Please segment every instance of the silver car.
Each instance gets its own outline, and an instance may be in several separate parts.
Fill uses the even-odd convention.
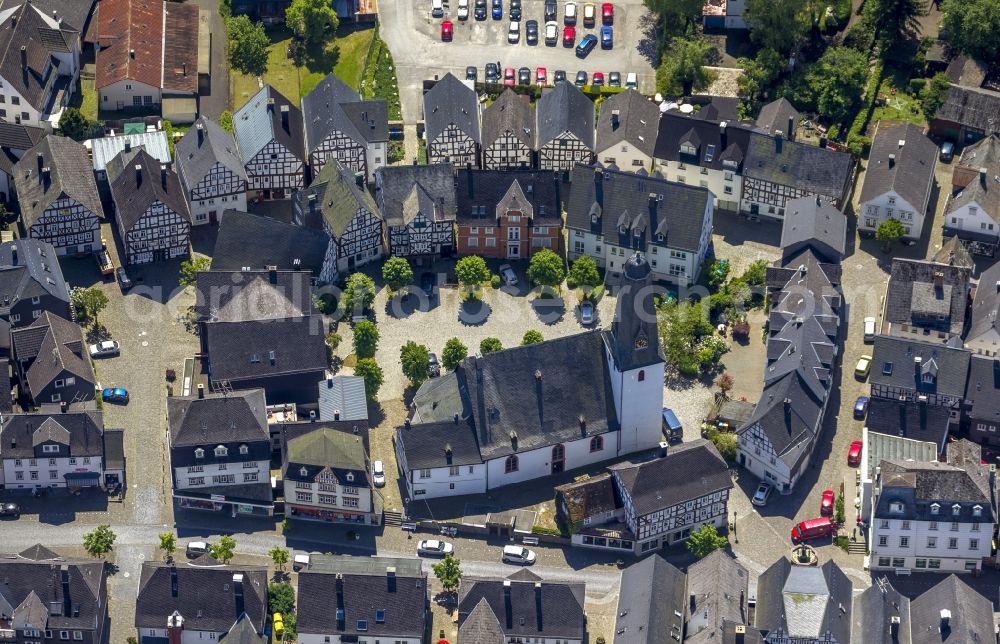
[[[506,285],[515,286],[518,284],[518,279],[510,264],[504,264],[499,267],[499,275]]]
[[[417,554],[425,556],[435,556],[441,557],[454,553],[454,546],[450,543],[442,540],[432,539],[430,540],[423,540],[418,543]]]
[[[119,355],[120,347],[118,341],[112,340],[106,340],[99,343],[89,345],[89,349],[90,355],[94,358],[100,358]]]
[[[772,490],[772,486],[770,484],[762,482],[758,487],[752,499],[752,504],[759,506],[765,506]]]

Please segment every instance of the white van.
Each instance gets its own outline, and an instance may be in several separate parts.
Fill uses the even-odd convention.
[[[207,542],[199,541],[192,541],[187,544],[186,549],[186,556],[189,558],[193,558],[198,557],[209,552],[209,546]]]
[[[863,323],[864,343],[873,343],[876,333],[876,317],[865,317]]]

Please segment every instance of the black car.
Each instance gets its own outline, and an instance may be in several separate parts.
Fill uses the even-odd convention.
[[[536,45],[538,41],[538,22],[535,20],[528,20],[526,23],[526,40],[528,45]]]
[[[429,353],[428,366],[428,375],[432,378],[440,376],[441,372],[441,367],[437,357],[435,353]]]
[[[421,274],[420,281],[420,289],[429,297],[433,297],[435,284],[436,284],[436,275],[431,272],[425,272]],[[471,70],[477,70],[473,67],[470,67]]]
[[[487,63],[485,67],[485,81],[488,83],[492,82],[494,83],[499,82],[500,76],[500,69],[497,63]]]
[[[9,516],[16,519],[20,517],[21,510],[18,504],[14,503],[0,503],[0,517],[5,517]]]
[[[557,0],[545,0],[544,7],[544,19],[546,22],[553,21],[557,21],[558,8],[557,4]]]
[[[566,82],[566,78],[567,78],[565,70],[555,70],[553,76],[553,85],[557,85]]]
[[[517,81],[519,85],[531,85],[531,70],[527,67],[520,67],[518,71]]]
[[[621,76],[620,72],[610,72],[608,76],[608,87],[621,87]]]
[[[522,11],[521,0],[511,0],[510,3],[509,16],[511,21],[520,21],[521,19]]]
[[[586,71],[582,70],[577,72],[575,83],[576,87],[583,87],[587,85],[588,79],[588,75]]]
[[[474,12],[474,16],[477,21],[481,21],[486,20],[488,11],[487,6],[486,0],[476,0],[475,5]]]
[[[477,81],[478,73],[477,67],[473,66],[467,66],[466,71],[466,80],[470,80],[474,82]]]

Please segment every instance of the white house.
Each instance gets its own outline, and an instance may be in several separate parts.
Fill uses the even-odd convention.
[[[71,410],[54,405],[45,405],[40,413],[8,415],[0,419],[0,439],[2,443],[3,483],[5,489],[31,489],[43,487],[91,487],[104,485],[104,430],[101,412],[93,408],[75,408]]]
[[[953,171],[952,178],[952,193],[945,208],[944,227],[945,234],[956,235],[964,241],[969,242],[972,249],[982,246],[983,254],[994,254],[1000,240],[1000,165],[1000,134],[993,134],[972,145],[965,148]]]
[[[175,146],[176,170],[189,207],[193,225],[219,222],[224,211],[228,209],[246,210],[247,177],[233,137],[213,121],[201,116]]]
[[[463,576],[458,592],[458,641],[492,644],[502,642],[528,642],[542,644],[583,644],[587,639],[587,617],[584,610],[585,584],[579,581],[569,582],[546,581],[529,570],[520,570],[502,579]]]
[[[598,162],[606,166],[613,164],[624,170],[636,171],[642,168],[652,172],[654,148],[656,144],[660,114],[658,105],[634,90],[630,90],[610,96],[601,104],[596,129],[596,157]]]
[[[908,123],[900,125],[879,125],[873,138],[860,199],[858,229],[871,233],[877,230],[878,226],[889,219],[894,219],[903,224],[906,239],[915,239],[921,236],[930,197],[934,184],[934,169],[938,152],[937,146],[914,125]]]

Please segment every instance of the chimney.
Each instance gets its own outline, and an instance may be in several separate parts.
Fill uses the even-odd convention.
[[[828,142],[828,138],[826,134],[822,134],[820,137],[819,143],[819,147],[824,149],[827,148]]]
[[[142,168],[141,164],[136,164],[134,167],[135,172],[135,176],[136,188],[141,187],[142,181]]]
[[[940,631],[943,633],[950,631],[950,625],[951,611],[947,609],[940,609]]]
[[[28,67],[27,60],[27,55],[26,46],[22,45],[20,48],[20,52],[21,64],[22,70],[26,71]]]
[[[727,145],[727,121],[722,121],[719,126],[720,132],[720,153],[726,149]]]
[[[69,566],[63,563],[60,567],[61,588],[62,590],[63,614],[65,616],[73,616],[70,590]]]
[[[446,465],[452,465],[453,459],[453,454],[452,449],[450,443],[445,445],[444,449],[446,460]]]
[[[919,375],[921,370],[922,362],[922,358],[919,356],[915,356],[913,362],[914,360],[914,365],[916,374]]]
[[[395,593],[397,586],[396,574],[396,570],[395,566],[389,566],[386,568],[387,590],[390,593]]]
[[[895,154],[894,153],[888,155],[888,164],[890,169],[894,167],[896,158]]]
[[[744,644],[745,638],[746,629],[745,625],[740,624],[735,626],[735,644]]]
[[[511,582],[508,578],[503,581],[503,589],[505,612],[505,617],[506,629],[509,630],[513,628],[512,602],[511,601]]]
[[[60,404],[60,409],[61,413],[66,413],[68,408],[68,403],[65,401],[61,401]]]
[[[50,169],[47,165],[41,169],[40,178],[41,183],[43,188],[47,189],[50,184]]]
[[[652,213],[656,213],[658,197],[656,193],[648,193],[648,210]],[[652,220],[650,223],[652,224]]]
[[[203,399],[205,393],[204,384],[198,384],[197,389],[197,395],[199,399]]]
[[[131,150],[131,143],[127,138],[124,143],[124,152],[129,153]]]
[[[135,59],[135,51],[134,49],[130,49],[129,51],[129,55],[130,59]]]
[[[586,420],[584,415],[580,414],[578,417],[578,421],[581,433],[582,436],[586,437]]]
[[[658,443],[658,458],[665,458],[667,455],[669,446],[667,442],[663,441]]]
[[[339,421],[341,416],[341,411],[339,410],[334,410],[334,419],[335,421]]]
[[[199,148],[202,146],[204,139],[204,128],[202,123],[196,123],[197,139],[197,144]]]
[[[245,611],[244,595],[243,580],[243,574],[239,573],[234,573],[232,579],[235,604],[235,615],[237,620]]]
[[[356,185],[360,188],[365,188],[365,172],[355,172],[354,176]]]
[[[178,597],[178,578],[177,573],[176,566],[171,566],[170,570],[171,588],[171,597]]]
[[[342,573],[336,573],[335,583],[336,593],[336,613],[337,629],[343,631],[345,627],[345,613],[343,577]]]
[[[165,192],[167,189],[167,169],[165,165],[161,165],[160,170],[161,186]]]
[[[895,642],[898,636],[900,625],[900,617],[897,615],[895,615],[890,617],[890,627],[889,625],[890,634]]]
[[[794,140],[794,117],[789,116],[788,120],[787,129],[788,138],[790,141]]]
[[[316,207],[317,197],[316,193],[310,193],[308,196],[309,208],[309,212],[314,214],[316,211]]]
[[[333,378],[329,376],[326,380],[327,388],[332,390],[333,386]]]
[[[183,76],[187,77],[187,66],[186,62],[182,62],[182,72]]]
[[[11,262],[13,266],[18,266],[18,250],[16,244],[11,244],[11,251],[12,257]],[[1000,282],[998,282],[998,291],[1000,291]]]
[[[282,105],[280,109],[281,119],[281,127],[286,133],[290,133],[289,116],[290,118],[290,109],[289,105]]]
[[[310,410],[309,412],[309,416],[310,422],[316,422],[317,417],[317,413],[316,410]]]
[[[472,163],[467,163],[466,171],[467,181],[467,186],[468,196],[470,199],[474,198],[474,184],[472,172]]]
[[[536,369],[535,373],[535,377],[536,383],[540,383],[542,380],[542,375],[541,371]]]
[[[774,133],[775,151],[778,155],[782,152],[783,134],[781,130],[776,130]]]
[[[987,185],[987,178],[988,168],[984,167],[979,167],[979,177],[981,185],[985,188]]]
[[[613,130],[617,130],[619,126],[620,122],[619,118],[620,116],[620,112],[617,108],[611,111],[611,125]]]
[[[272,97],[268,97],[266,103],[268,112],[272,112],[274,111],[275,99]]]
[[[44,155],[41,153],[37,153],[36,156],[37,171],[40,176],[42,171],[45,164]]]
[[[167,624],[167,636],[168,644],[181,644],[183,639],[184,618],[180,614],[180,613],[176,611],[168,617]]]
[[[539,633],[543,632],[543,621],[542,598],[542,586],[541,582],[535,582],[534,586],[536,621],[537,619],[537,630]]]
[[[268,265],[267,267],[269,282],[272,284],[278,284],[277,269],[277,265]]]
[[[460,419],[460,415],[457,413],[455,413],[453,418],[454,424],[458,424]]]
[[[512,430],[509,435],[510,437],[512,448],[516,452],[518,448],[518,439],[517,432]]]

